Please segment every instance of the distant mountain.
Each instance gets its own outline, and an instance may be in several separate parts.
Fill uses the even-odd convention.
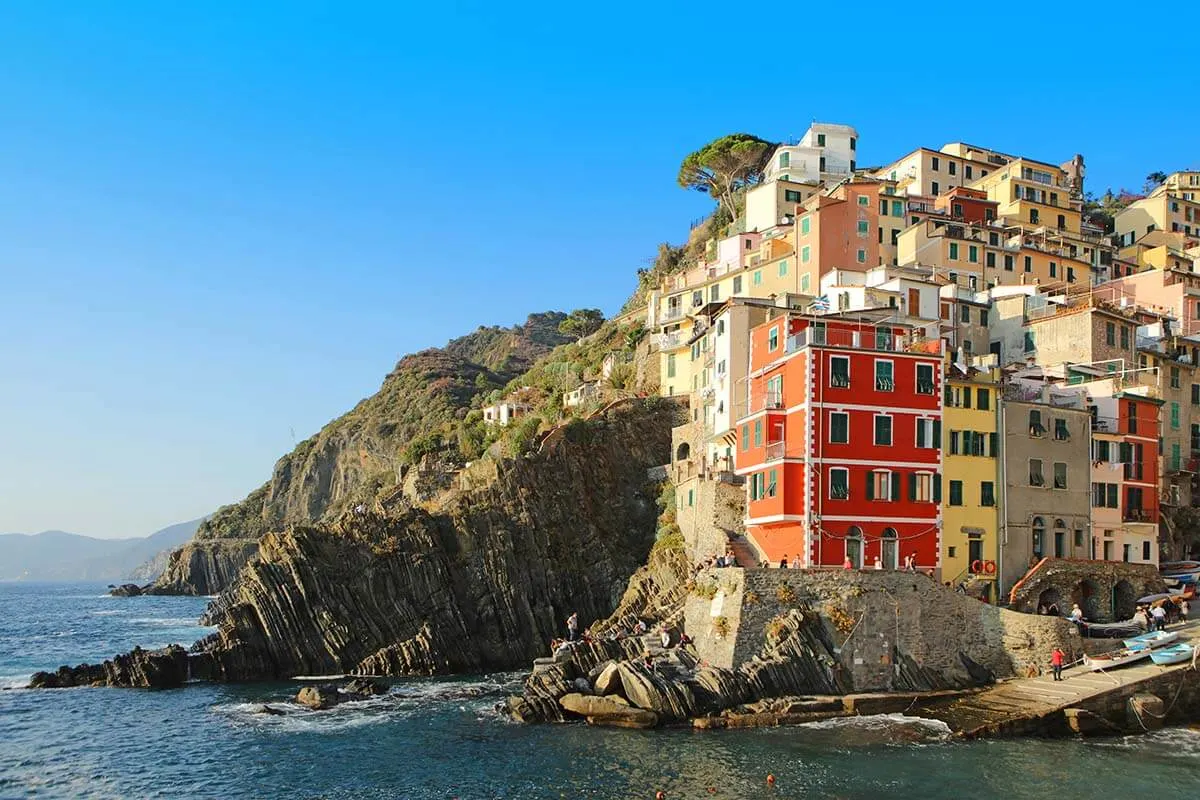
[[[158,576],[141,577],[150,571],[144,565],[190,539],[202,520],[197,520],[172,525],[143,538],[101,539],[59,531],[48,531],[33,535],[19,534],[0,534],[0,580],[76,581],[81,580],[114,581],[133,578],[149,581]]]

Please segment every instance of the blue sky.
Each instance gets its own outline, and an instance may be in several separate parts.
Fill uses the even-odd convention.
[[[513,324],[531,311],[594,305],[613,313],[634,287],[634,273],[664,240],[679,241],[710,203],[673,183],[681,156],[712,137],[740,129],[776,139],[801,135],[812,119],[856,125],[861,164],[888,162],[916,146],[963,140],[1056,162],[1084,153],[1090,188],[1138,186],[1148,171],[1200,164],[1200,110],[1169,91],[1170,71],[1152,55],[1163,33],[1153,20],[1125,19],[1118,30],[1097,8],[1084,19],[1049,11],[1026,23],[1008,13],[972,18],[933,3],[899,17],[860,3],[851,19],[795,6],[743,15],[729,4],[499,4],[14,2],[0,14],[0,532],[59,528],[102,536],[141,535],[239,499],[267,478],[278,456],[371,392],[399,356],[486,324]],[[1191,7],[1174,15],[1177,30],[1195,29]],[[931,28],[961,31],[927,42]]]

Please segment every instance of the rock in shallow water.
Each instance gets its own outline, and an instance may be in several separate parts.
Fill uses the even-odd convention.
[[[635,728],[653,728],[659,723],[659,716],[654,712],[643,709],[633,708],[626,704],[610,698],[585,695],[577,693],[571,693],[560,698],[559,703],[567,711],[585,717],[589,724],[607,726]]]

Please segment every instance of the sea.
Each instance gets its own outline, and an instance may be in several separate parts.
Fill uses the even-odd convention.
[[[387,695],[321,712],[308,711],[290,702],[302,681],[237,685],[195,684],[171,691],[96,689],[31,690],[23,688],[33,671],[101,659],[132,648],[191,643],[209,631],[196,624],[207,599],[167,597],[113,598],[99,584],[0,584],[0,798],[564,798],[703,798],[1055,798],[1195,796],[1200,792],[1200,731],[1179,727],[1143,736],[1090,740],[953,742],[939,725],[893,714],[785,728],[730,731],[596,729],[582,724],[527,726],[511,723],[495,707],[521,686],[521,673],[396,680]],[[264,705],[283,714],[263,713]]]

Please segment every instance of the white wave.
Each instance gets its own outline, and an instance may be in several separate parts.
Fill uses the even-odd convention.
[[[121,609],[94,611],[90,612],[90,616],[107,616],[120,615],[125,613],[125,610]]]
[[[301,675],[293,676],[290,680],[301,681],[328,681],[350,679],[355,676],[351,676],[346,674],[331,674],[327,675]],[[369,676],[357,676],[358,677],[371,677]]]
[[[274,701],[254,703],[238,703],[214,706],[210,710],[237,726],[249,726],[286,733],[330,732],[384,724],[415,715],[413,710],[404,708],[383,696],[360,701],[345,701],[330,709],[317,711],[291,701]],[[264,711],[264,707],[271,708],[274,713]]]
[[[155,618],[134,618],[129,620],[130,623],[148,625],[153,625],[175,627],[207,627],[199,625],[197,618],[161,617]]]
[[[14,674],[10,675],[0,675],[0,690],[4,690],[23,689],[27,687],[32,676],[31,674]]]
[[[1171,727],[1154,732],[1127,736],[1120,738],[1097,741],[1095,746],[1126,750],[1149,750],[1158,756],[1193,759],[1200,755],[1200,730],[1195,727]]]
[[[931,735],[949,737],[953,731],[942,721],[909,716],[899,713],[872,715],[840,717],[804,723],[797,727],[819,730],[834,730],[855,729],[876,731],[899,727],[920,728],[928,730]]]

